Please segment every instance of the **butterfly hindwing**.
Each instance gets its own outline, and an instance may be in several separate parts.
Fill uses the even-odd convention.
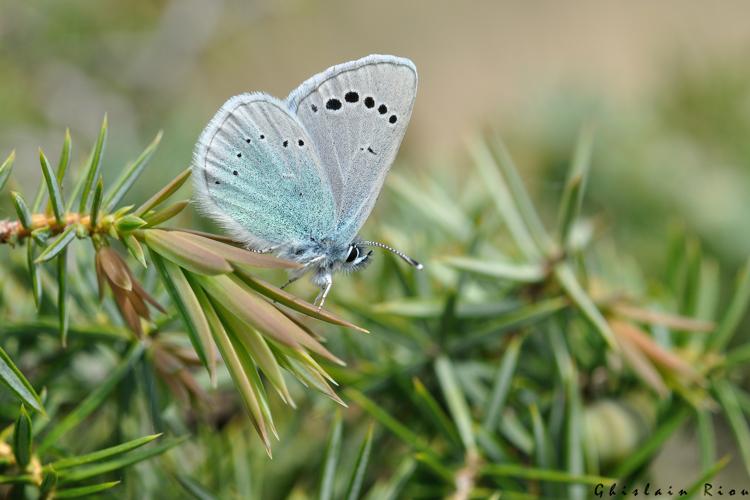
[[[331,234],[335,226],[335,206],[329,182],[323,170],[314,141],[305,128],[289,110],[285,103],[265,94],[244,94],[232,98],[224,104],[203,132],[196,147],[193,162],[194,183],[202,208],[253,247],[261,249],[319,238]]]
[[[307,80],[287,98],[288,106],[303,124],[314,141],[330,183],[336,205],[336,227],[333,237],[341,243],[351,242],[369,215],[381,190],[387,173],[397,153],[408,124],[416,95],[417,77],[415,66],[407,59],[390,56],[372,55],[359,60],[336,66]]]

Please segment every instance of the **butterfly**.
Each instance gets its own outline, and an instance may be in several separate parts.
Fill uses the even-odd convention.
[[[416,268],[423,269],[420,263],[386,244],[358,239],[358,233],[371,212],[401,143],[412,113],[418,82],[416,67],[409,59],[386,55],[371,55],[361,59],[334,66],[304,82],[283,101],[264,93],[246,93],[231,98],[222,106],[203,131],[195,147],[192,165],[195,190],[199,208],[252,250],[273,253],[282,258],[300,263],[303,267],[292,272],[287,285],[310,272],[312,282],[321,289],[314,303],[321,309],[333,284],[333,274],[338,271],[353,271],[366,265],[372,254],[370,247],[379,247],[392,252]]]

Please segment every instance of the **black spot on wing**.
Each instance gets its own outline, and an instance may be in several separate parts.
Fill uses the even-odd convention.
[[[358,102],[359,98],[359,94],[354,91],[350,91],[345,94],[345,101],[349,103],[354,103]]]
[[[342,105],[341,101],[335,98],[330,98],[326,103],[326,109],[335,111],[341,109]]]

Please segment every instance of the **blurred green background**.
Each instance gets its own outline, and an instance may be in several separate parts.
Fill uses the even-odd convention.
[[[749,180],[750,76],[746,63],[750,45],[746,3],[724,1],[719,10],[698,2],[669,1],[604,5],[599,2],[578,2],[574,8],[552,2],[413,2],[209,1],[46,1],[18,2],[3,0],[0,5],[0,148],[17,148],[20,166],[28,165],[25,184],[32,187],[39,173],[34,165],[38,144],[54,152],[67,125],[80,144],[93,142],[102,113],[109,112],[112,137],[106,169],[115,170],[160,129],[166,130],[151,180],[160,184],[189,163],[193,143],[203,126],[225,99],[243,91],[262,90],[283,97],[305,78],[331,65],[372,53],[393,53],[414,59],[421,78],[416,108],[401,154],[413,170],[450,169],[463,154],[465,139],[487,122],[498,126],[541,201],[559,190],[571,143],[583,121],[593,121],[599,128],[591,199],[631,246],[643,247],[643,259],[652,259],[649,238],[671,223],[683,224],[701,236],[710,248],[733,265],[750,249]]]
[[[258,89],[282,97],[307,77],[329,66],[372,53],[391,53],[412,58],[420,73],[420,87],[413,117],[395,171],[404,178],[437,176],[462,181],[466,178],[466,140],[487,126],[495,127],[510,147],[537,202],[552,215],[562,187],[573,144],[581,126],[593,122],[598,132],[586,211],[598,215],[598,226],[647,271],[660,273],[667,263],[664,234],[677,226],[696,236],[729,275],[750,252],[750,56],[749,4],[727,0],[718,6],[696,1],[606,3],[602,2],[461,2],[440,0],[359,2],[188,0],[159,1],[0,1],[0,156],[17,149],[16,176],[29,193],[40,179],[36,159],[39,144],[56,156],[66,125],[79,145],[93,143],[102,115],[108,112],[111,125],[105,173],[112,175],[162,128],[166,133],[153,165],[129,197],[141,200],[189,164],[194,141],[210,117],[229,96]],[[691,437],[682,433],[657,464],[666,474],[693,477],[699,465],[687,452]],[[373,219],[385,214],[394,197],[387,188]],[[186,213],[184,224],[205,224]],[[727,473],[743,477],[738,463]],[[83,163],[85,154],[79,149],[74,156]],[[431,255],[417,256],[429,262]]]

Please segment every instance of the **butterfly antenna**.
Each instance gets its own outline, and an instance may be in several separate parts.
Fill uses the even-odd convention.
[[[423,269],[423,265],[417,261],[396,249],[385,244],[379,242],[367,241],[363,241],[359,243],[365,246],[376,247],[384,249],[396,255],[405,261],[412,266],[419,270]]]

